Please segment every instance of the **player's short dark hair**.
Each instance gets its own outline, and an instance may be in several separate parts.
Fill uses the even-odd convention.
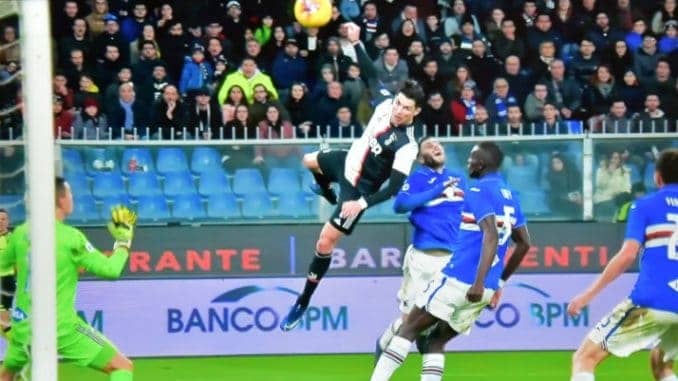
[[[427,135],[420,137],[417,143],[418,143],[418,149],[421,150],[421,146],[427,141],[435,138],[435,137],[430,135]]]
[[[426,97],[424,90],[421,86],[417,81],[412,79],[407,79],[400,90],[400,92],[408,98],[415,101],[415,107],[421,107],[425,103]]]
[[[63,196],[63,195],[66,190],[66,182],[65,178],[58,176],[56,177],[55,178],[55,194],[56,198]]]
[[[155,42],[151,40],[143,40],[142,45],[141,43],[142,48],[146,46],[146,45],[150,45],[154,48],[156,47],[155,44]]]
[[[486,153],[486,160],[489,161],[485,164],[492,169],[499,169],[503,162],[504,154],[496,143],[489,141],[485,141],[478,144],[479,148]]]
[[[2,208],[0,208],[0,213],[3,213],[9,215],[8,211],[6,209]]]
[[[678,184],[678,148],[670,148],[661,152],[660,156],[656,163],[656,169],[660,174],[662,179],[665,184]]]

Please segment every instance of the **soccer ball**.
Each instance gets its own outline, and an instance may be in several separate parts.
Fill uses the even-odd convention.
[[[321,27],[327,24],[330,20],[332,13],[332,7],[331,0],[296,0],[294,6],[294,15],[298,22],[303,26],[307,28]]]

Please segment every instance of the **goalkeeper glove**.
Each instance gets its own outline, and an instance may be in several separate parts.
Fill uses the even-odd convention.
[[[111,213],[111,220],[107,225],[109,232],[114,239],[115,240],[114,249],[121,247],[123,247],[129,250],[130,249],[134,231],[134,227],[138,216],[128,208],[121,205],[119,205],[112,208]]]

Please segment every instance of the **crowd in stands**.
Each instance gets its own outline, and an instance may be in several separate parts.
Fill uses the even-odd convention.
[[[336,0],[330,22],[322,28],[302,28],[291,15],[292,1],[260,0],[56,0],[52,2],[52,33],[54,44],[54,135],[61,138],[166,139],[271,138],[277,136],[351,136],[368,120],[371,106],[394,93],[406,78],[419,79],[429,99],[418,121],[429,134],[458,135],[564,134],[572,130],[571,120],[582,121],[584,129],[609,132],[675,131],[678,96],[674,74],[678,69],[678,8],[675,0],[633,2],[629,0],[422,0],[417,2],[392,0]],[[2,51],[0,78],[10,77],[20,64],[20,50],[17,45]],[[22,119],[20,110],[0,121],[0,139],[21,136]],[[2,44],[7,44],[19,38],[15,24],[2,27]],[[350,42],[344,22],[351,20],[361,27],[360,40]],[[3,104],[18,103],[17,97],[3,92]]]

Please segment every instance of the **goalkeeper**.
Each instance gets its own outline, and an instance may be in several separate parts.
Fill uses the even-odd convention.
[[[57,299],[57,349],[60,357],[81,366],[93,368],[108,374],[111,381],[133,381],[133,366],[131,361],[125,356],[104,336],[78,317],[75,307],[75,296],[80,268],[106,279],[116,279],[121,275],[129,255],[136,215],[124,206],[118,206],[112,209],[112,220],[107,226],[115,242],[112,255],[108,257],[93,247],[83,233],[63,222],[73,209],[73,197],[68,183],[62,178],[56,178],[56,243]],[[16,228],[10,239],[5,253],[0,259],[0,274],[5,269],[16,268],[17,285],[15,306],[12,311],[12,332],[4,359],[3,368],[0,374],[0,381],[10,381],[29,364],[31,337],[31,314],[30,255],[43,255],[47,253],[31,253],[28,226],[24,224]]]

